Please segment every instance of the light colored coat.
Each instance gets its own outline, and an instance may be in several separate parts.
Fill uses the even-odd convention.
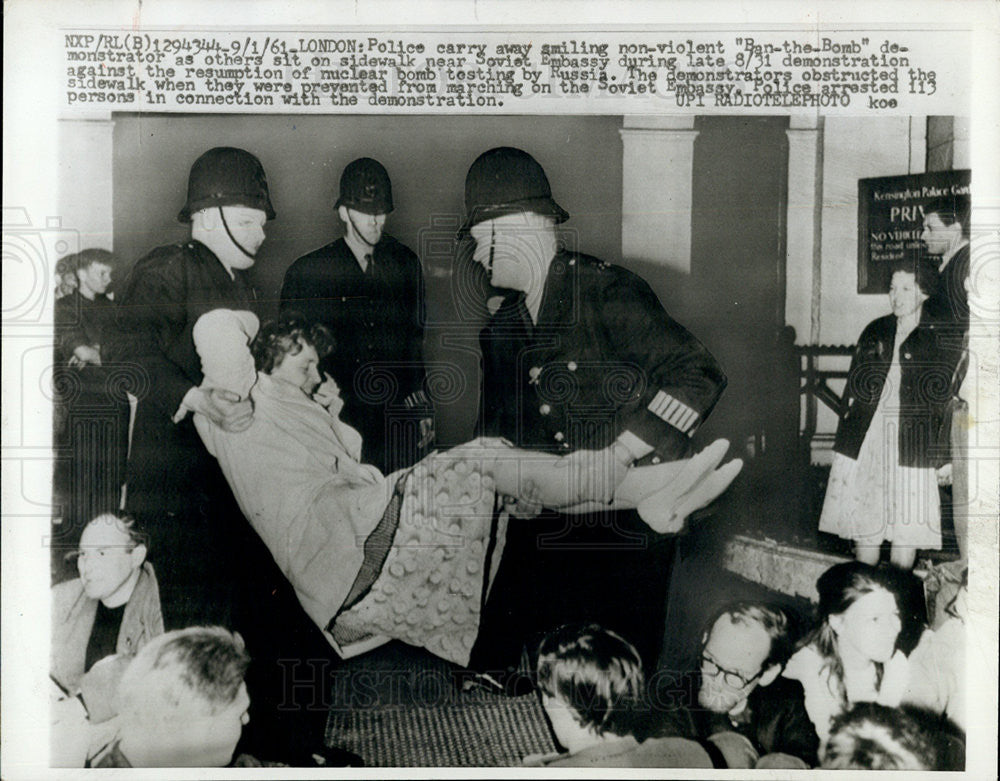
[[[836,684],[829,671],[824,668],[825,658],[811,645],[807,645],[797,651],[788,662],[782,674],[786,678],[799,681],[804,689],[806,711],[815,728],[821,743],[829,738],[831,722],[846,709],[836,690]],[[869,685],[859,685],[851,679],[846,682],[848,703],[873,702],[890,707],[899,707],[909,679],[909,666],[907,657],[899,649],[884,666],[881,684],[877,690]]]
[[[254,404],[253,424],[244,432],[228,433],[196,414],[195,422],[208,450],[217,458],[247,520],[263,540],[283,573],[291,582],[304,609],[316,624],[324,629],[343,604],[364,559],[363,543],[379,522],[391,497],[394,481],[388,481],[376,468],[359,463],[362,436],[305,395],[300,389],[261,373],[250,394]]]
[[[52,590],[52,637],[50,672],[54,679],[69,692],[74,693],[78,690],[85,671],[86,651],[96,617],[98,601],[86,596],[81,579],[77,578],[56,585]],[[125,608],[115,650],[118,654],[132,656],[151,639],[164,632],[158,586],[153,567],[148,561],[142,564],[139,578]]]

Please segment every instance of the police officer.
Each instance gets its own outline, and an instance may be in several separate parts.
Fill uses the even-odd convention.
[[[363,461],[388,472],[411,465],[422,456],[433,437],[433,411],[425,392],[423,359],[424,281],[420,262],[414,253],[384,231],[386,217],[394,209],[390,179],[384,167],[372,158],[359,158],[342,170],[339,197],[334,207],[344,225],[345,236],[298,259],[287,270],[281,294],[281,312],[296,311],[311,322],[324,323],[333,333],[337,347],[319,368],[337,381],[344,403],[341,418],[363,434]]]
[[[229,394],[200,388],[203,377],[192,337],[193,326],[204,313],[218,308],[257,311],[257,297],[245,273],[255,264],[267,221],[275,217],[264,170],[257,157],[239,148],[213,147],[195,161],[190,171],[187,200],[177,219],[192,226],[190,241],[158,248],[134,264],[117,311],[132,358],[143,371],[128,469],[127,505],[149,531],[160,584],[164,622],[168,630],[199,624],[223,624],[242,633],[254,662],[247,675],[251,717],[241,740],[241,750],[260,758],[296,765],[315,765],[314,753],[324,762],[344,763],[337,751],[323,747],[325,712],[310,707],[326,695],[322,675],[316,676],[317,691],[303,685],[290,694],[286,679],[290,668],[309,678],[303,668],[314,662],[326,670],[330,648],[306,616],[267,550],[241,514],[215,459],[204,449],[189,413],[200,412],[228,431],[242,431],[252,423],[252,402]]]
[[[625,269],[560,247],[556,226],[570,217],[555,201],[543,168],[523,150],[500,146],[481,155],[468,171],[465,189],[466,220],[460,235],[470,235],[475,244],[473,259],[484,267],[492,285],[508,293],[480,336],[483,359],[480,433],[506,437],[521,447],[562,453],[587,461],[595,475],[593,500],[608,501],[629,465],[682,458],[689,453],[691,437],[715,405],[727,381],[713,355],[666,313],[646,282]],[[472,665],[481,670],[504,670],[515,663],[523,644],[531,645],[535,634],[567,621],[596,621],[622,634],[637,646],[648,668],[652,668],[661,642],[672,551],[671,539],[648,530],[633,511],[605,512],[580,517],[549,513],[531,522],[512,518],[500,567],[486,609]]]
[[[191,225],[191,238],[187,242],[159,247],[138,261],[130,272],[118,308],[118,321],[128,345],[129,356],[143,372],[127,473],[127,506],[151,534],[160,578],[164,617],[168,629],[199,623],[229,623],[229,600],[224,548],[227,520],[240,517],[217,464],[205,450],[193,426],[191,412],[200,412],[228,431],[244,430],[252,420],[252,404],[221,391],[201,390],[202,372],[191,334],[200,315],[215,308],[256,309],[256,295],[244,272],[254,265],[267,220],[275,217],[263,168],[256,157],[242,149],[219,147],[203,153],[190,170],[187,200],[177,219]]]

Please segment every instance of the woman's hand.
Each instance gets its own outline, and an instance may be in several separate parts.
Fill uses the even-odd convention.
[[[940,467],[936,470],[937,482],[938,486],[948,486],[952,485],[953,474],[952,476],[953,469],[952,464],[948,463]]]
[[[74,349],[73,355],[69,358],[68,363],[69,367],[80,368],[88,364],[100,366],[101,362],[100,352],[98,348],[88,345],[80,345]]]
[[[317,387],[312,396],[313,400],[318,403],[329,411],[332,416],[338,416],[343,407],[344,403],[339,393],[339,387],[331,376],[326,372],[324,372],[325,380]]]

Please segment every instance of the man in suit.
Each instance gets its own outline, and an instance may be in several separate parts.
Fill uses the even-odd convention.
[[[938,199],[924,206],[923,230],[920,236],[928,255],[939,257],[939,290],[924,306],[925,315],[939,320],[944,319],[956,323],[964,330],[968,330],[969,312],[967,285],[970,269],[969,224],[969,202],[967,197],[958,196],[951,198]]]
[[[953,373],[950,392],[952,401],[943,433],[956,457],[939,472],[944,517],[952,516],[960,555],[967,560],[968,534],[968,463],[964,455],[968,446],[968,399],[963,394],[963,384],[967,373],[968,361],[970,247],[969,243],[970,203],[968,196],[960,196],[936,199],[923,207],[924,219],[921,237],[928,255],[940,258],[938,286],[936,291],[924,304],[922,319],[934,323],[940,348],[956,351],[961,348],[962,354]]]

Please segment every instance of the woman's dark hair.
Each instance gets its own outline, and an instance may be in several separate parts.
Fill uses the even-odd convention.
[[[890,279],[897,272],[912,274],[919,289],[929,297],[934,296],[939,287],[940,274],[938,270],[939,262],[937,258],[932,258],[922,254],[918,259],[899,261],[892,264],[890,271]]]
[[[844,677],[843,665],[838,651],[836,635],[830,623],[830,617],[842,614],[862,597],[878,590],[885,590],[893,596],[898,607],[901,601],[900,586],[897,576],[891,570],[881,567],[874,567],[859,561],[851,561],[835,565],[824,572],[817,581],[819,600],[817,611],[818,627],[803,641],[802,645],[811,645],[824,659],[823,670],[828,671],[844,706],[848,705]],[[881,683],[882,665],[876,662],[877,686]]]
[[[326,327],[318,323],[310,323],[295,312],[265,323],[261,328],[251,344],[251,350],[257,371],[270,374],[286,356],[298,354],[305,345],[312,346],[321,359],[330,354],[335,346],[334,338]]]

